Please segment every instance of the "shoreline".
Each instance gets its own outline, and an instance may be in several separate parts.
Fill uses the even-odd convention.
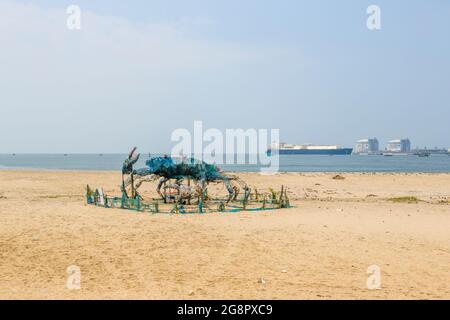
[[[450,170],[448,171],[281,171],[273,173],[273,175],[286,174],[424,174],[424,175],[428,174],[433,175],[450,174]],[[81,169],[49,168],[16,167],[0,167],[0,171],[19,172],[40,172],[38,171],[47,172],[84,172],[88,173],[93,172],[102,172],[110,173],[119,172],[121,168],[115,169],[100,169],[96,168],[90,169]],[[260,174],[265,175],[259,171],[240,171],[222,170],[227,173],[238,174]],[[269,176],[272,174],[264,174]]]

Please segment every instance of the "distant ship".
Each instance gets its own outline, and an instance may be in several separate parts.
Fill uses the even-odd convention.
[[[280,155],[351,155],[353,148],[344,148],[338,145],[316,145],[308,144],[300,145],[281,143],[278,145],[271,145],[266,153],[271,154],[273,150],[277,150]]]

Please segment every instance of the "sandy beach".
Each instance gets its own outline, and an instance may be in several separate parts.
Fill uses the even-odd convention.
[[[103,187],[108,194],[119,194],[120,174],[115,172],[33,171],[0,171],[0,299],[258,299],[450,299],[450,174],[341,173],[342,179],[333,179],[334,173],[283,173],[273,176],[246,173],[239,175],[252,186],[261,189],[288,185],[293,208],[274,211],[193,215],[172,215],[140,213],[116,209],[108,209],[85,205],[85,184]],[[381,274],[381,289],[367,289],[368,267],[372,265],[380,266]],[[81,270],[81,289],[69,290],[66,285],[68,277],[67,268],[74,265]]]

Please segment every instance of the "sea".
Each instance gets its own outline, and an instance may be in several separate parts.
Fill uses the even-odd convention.
[[[319,156],[311,155],[280,155],[278,171],[283,172],[413,172],[436,173],[450,173],[450,155],[432,155],[428,157],[420,157],[412,155],[401,155],[388,157],[380,155],[340,155],[333,156],[323,155]],[[127,158],[127,154],[0,154],[0,170],[23,169],[48,170],[84,170],[101,171],[120,170],[123,162]],[[225,171],[244,172],[259,172],[264,166],[256,164],[224,164],[218,166]],[[144,167],[149,156],[142,155],[135,168]]]

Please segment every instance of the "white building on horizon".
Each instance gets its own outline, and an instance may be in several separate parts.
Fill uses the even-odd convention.
[[[366,139],[362,139],[357,141],[355,147],[353,151],[354,154],[374,154],[379,152],[379,143],[377,138],[370,138]]]
[[[397,153],[409,153],[411,150],[411,144],[409,139],[407,138],[405,139],[395,139],[388,142],[387,148],[386,150],[390,152]]]

